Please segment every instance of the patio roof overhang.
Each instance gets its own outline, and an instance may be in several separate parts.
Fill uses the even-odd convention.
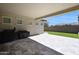
[[[11,14],[23,16],[27,16],[32,18],[35,19],[45,18],[46,17],[53,16],[64,13],[75,10],[79,9],[79,4],[77,3],[0,3],[0,14],[4,15]]]
[[[66,9],[53,13],[46,15],[36,18],[35,19],[45,18],[48,17],[57,15],[69,12],[76,10],[79,10],[79,5]]]

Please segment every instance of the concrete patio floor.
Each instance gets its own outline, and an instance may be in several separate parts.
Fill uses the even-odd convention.
[[[58,52],[43,45],[29,38],[24,38],[26,39],[21,39],[10,42],[8,42],[4,44],[0,44],[0,55],[62,55],[62,54]]]
[[[72,38],[68,37],[59,36],[55,35],[51,35],[47,33],[44,33],[39,35],[28,37],[31,39],[35,41],[40,43],[41,44],[45,45],[46,46],[59,52],[65,55],[79,55],[79,39]]]

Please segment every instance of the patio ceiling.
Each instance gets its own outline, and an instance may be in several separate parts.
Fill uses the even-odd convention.
[[[24,16],[33,17],[31,18],[36,18],[36,19],[45,17],[50,16],[58,12],[59,11],[61,11],[75,6],[79,5],[78,3],[3,3],[5,4],[0,3],[0,14],[9,14],[7,13],[14,14]]]

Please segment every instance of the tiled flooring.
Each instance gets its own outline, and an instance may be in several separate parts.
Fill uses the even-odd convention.
[[[7,55],[5,54],[14,55],[63,55],[61,54],[68,55],[79,55],[79,39],[72,38],[60,36],[55,35],[51,35],[47,33],[43,33],[43,34],[32,36],[28,38],[18,40],[11,42],[6,43],[4,44],[0,44],[0,52],[1,56],[3,54]]]
[[[0,54],[3,55],[8,55],[6,54],[11,55],[62,55],[62,54],[58,52],[43,45],[29,38],[24,38],[26,39],[15,40],[17,41],[9,42],[4,44],[0,44]]]
[[[59,36],[55,35],[51,35],[47,33],[44,33],[39,35],[28,37],[31,39],[42,44],[46,46],[59,52],[66,55],[79,55],[79,39],[72,38],[68,37]]]

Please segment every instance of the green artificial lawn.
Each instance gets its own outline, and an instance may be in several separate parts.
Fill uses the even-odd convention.
[[[79,38],[79,34],[68,33],[58,32],[48,32],[49,34],[62,36],[75,38]]]

